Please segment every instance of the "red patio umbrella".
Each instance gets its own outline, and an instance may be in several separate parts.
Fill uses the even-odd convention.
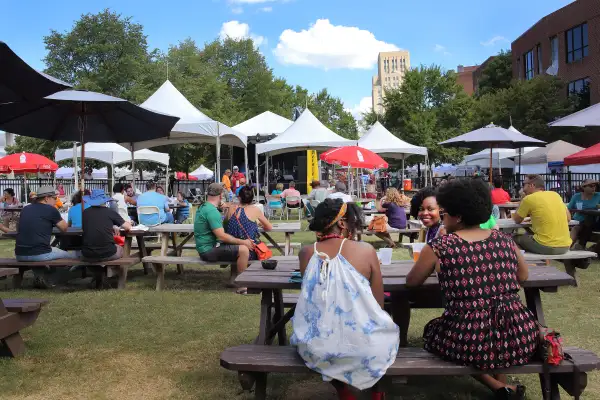
[[[373,169],[388,168],[388,163],[375,153],[367,149],[357,146],[346,146],[333,149],[321,154],[320,159],[328,163],[354,168],[362,168]]]
[[[24,153],[16,153],[0,158],[0,173],[11,173],[9,172],[24,173],[53,172],[58,169],[58,165],[49,159],[41,155],[22,152]]]
[[[564,158],[564,165],[570,166],[573,165],[580,165],[595,164],[600,163],[600,143],[583,150],[576,153],[570,155]]]
[[[198,180],[198,178],[187,174],[183,172],[176,172],[176,179],[179,180]]]

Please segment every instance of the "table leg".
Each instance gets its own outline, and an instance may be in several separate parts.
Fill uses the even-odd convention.
[[[166,233],[161,233],[161,256],[165,257],[166,255],[167,257],[168,250],[169,234],[168,232]]]
[[[150,255],[145,245],[145,240],[143,235],[139,235],[135,237],[138,244],[139,252],[140,250],[140,255],[142,259],[145,257]],[[148,270],[149,272],[150,267],[149,263],[142,263],[144,272],[144,275],[148,275]]]
[[[542,306],[540,291],[538,288],[525,288],[524,290],[526,299],[526,303],[529,310],[531,310],[534,315],[541,325],[545,325],[545,319],[543,311]]]
[[[278,290],[273,290],[274,302],[274,311],[273,320],[272,327],[283,318],[285,313],[283,301],[282,292],[279,288]],[[277,332],[279,345],[283,346],[287,344],[287,336],[285,327],[285,323],[279,327]]]
[[[291,244],[291,234],[288,232],[286,232],[285,235],[285,256],[289,256],[291,253],[290,254]]]
[[[267,232],[262,232],[262,234],[271,244],[272,245],[283,255],[285,256],[286,255],[284,251],[281,248],[272,238]]]
[[[177,244],[177,234],[175,233],[171,233],[172,243],[172,248],[175,254],[175,256],[180,257],[181,255],[182,249],[179,248]],[[177,274],[183,274],[184,270],[184,268],[182,264],[177,264]]]
[[[268,340],[268,335],[271,325],[272,318],[271,317],[271,311],[273,303],[273,291],[270,289],[263,289],[261,299],[261,311],[259,323],[259,333],[258,337],[254,343],[259,344],[266,345]]]
[[[407,292],[391,292],[392,312],[392,317],[395,323],[399,326],[400,332],[400,346],[405,348],[408,344],[408,329],[410,324],[411,310],[408,294]]]
[[[125,244],[123,250],[123,257],[129,257],[131,253],[132,241],[132,237],[130,236],[126,236],[125,239]]]

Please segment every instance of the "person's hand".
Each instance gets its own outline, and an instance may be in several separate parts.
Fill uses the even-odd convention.
[[[252,240],[248,239],[247,239],[243,241],[244,243],[242,244],[248,248],[248,249],[253,250],[254,250],[255,244]]]
[[[119,236],[120,234],[120,228],[116,226],[113,226],[114,237],[115,236]]]

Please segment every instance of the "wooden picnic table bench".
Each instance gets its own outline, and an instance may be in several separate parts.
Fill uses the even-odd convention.
[[[96,279],[96,287],[99,288],[103,286],[106,277],[118,276],[118,288],[124,290],[126,283],[128,268],[140,262],[140,258],[136,256],[132,257],[131,256],[111,261],[91,262],[87,262],[77,259],[60,259],[48,261],[18,261],[13,258],[0,258],[0,267],[9,267],[14,268],[17,272],[13,277],[13,286],[18,289],[21,285],[24,272],[35,267],[61,267],[70,268],[74,266],[101,267],[95,271]]]
[[[276,270],[267,270],[262,267],[260,262],[252,262],[248,268],[238,276],[235,282],[241,287],[248,287],[248,293],[261,293],[261,311],[257,344],[270,344],[277,335],[280,345],[287,344],[285,325],[293,316],[294,308],[284,313],[283,296],[282,291],[288,289],[300,289],[301,283],[289,281],[293,272],[299,270],[299,261],[296,257],[279,260]],[[406,346],[408,342],[407,330],[410,324],[410,314],[411,308],[442,308],[444,303],[437,276],[433,275],[426,280],[422,286],[410,289],[406,285],[406,276],[414,264],[414,261],[393,261],[391,265],[381,267],[383,279],[384,290],[391,293],[391,307],[393,319],[400,326],[400,340],[401,346]],[[541,323],[545,324],[540,292],[556,292],[560,286],[575,286],[576,282],[573,277],[550,266],[531,266],[529,270],[529,279],[521,284],[524,291],[527,305]]]
[[[251,378],[242,381],[250,383],[242,387],[246,390],[251,390],[256,380],[255,400],[266,400],[268,373],[304,373],[312,371],[306,366],[304,361],[298,354],[296,347],[289,346],[241,345],[224,350],[220,357],[220,363],[223,368],[234,371]],[[564,360],[557,366],[550,366],[550,382],[547,382],[539,375],[543,393],[547,384],[551,400],[560,399],[559,385],[570,395],[577,397],[582,394],[587,385],[587,373],[600,368],[600,360],[593,352],[573,347],[568,347],[564,350],[572,357],[573,361]],[[445,361],[435,355],[418,348],[400,348],[395,361],[387,370],[385,376],[399,376],[403,377],[424,376],[460,376],[485,374],[490,372]],[[545,368],[542,362],[534,361],[526,365],[513,367],[494,371],[499,374],[542,374]]]
[[[0,356],[14,357],[22,353],[25,349],[25,345],[19,331],[31,325],[37,320],[42,307],[49,302],[43,299],[0,299]],[[0,277],[12,276],[19,273],[18,268],[0,268]]]
[[[522,222],[518,225],[511,217],[506,219],[499,219],[496,221],[499,229],[503,231],[509,230],[513,230],[521,228],[525,228],[526,229],[531,228],[531,221],[527,220]],[[571,220],[569,223],[569,226],[575,226],[579,225],[579,222],[575,220]]]

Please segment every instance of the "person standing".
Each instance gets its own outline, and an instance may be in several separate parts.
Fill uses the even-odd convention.
[[[408,287],[420,286],[436,271],[440,283],[440,287],[446,300],[445,310],[442,316],[431,321],[426,325],[423,335],[425,350],[445,360],[489,372],[485,374],[472,376],[495,393],[497,399],[525,399],[525,386],[507,384],[507,377],[493,371],[527,364],[536,357],[539,333],[536,318],[520,301],[520,283],[528,279],[528,266],[512,238],[496,230],[481,229],[479,225],[489,219],[492,207],[489,186],[479,179],[452,181],[440,188],[436,197],[443,211],[443,222],[448,234],[437,238],[423,248],[417,261],[405,279]]]
[[[237,189],[238,189],[245,184],[245,178],[244,174],[240,172],[238,166],[234,166],[233,169],[233,173],[231,176],[231,190],[236,193],[237,193]],[[242,183],[242,178],[243,180],[244,183]]]
[[[232,187],[230,178],[232,174],[230,169],[226,169],[223,176],[221,181],[225,188],[227,192],[231,192]]]
[[[536,254],[559,255],[568,252],[572,242],[569,230],[570,213],[559,194],[553,191],[545,191],[545,180],[539,175],[529,175],[525,178],[523,190],[527,196],[521,202],[519,208],[513,215],[513,219],[516,223],[520,223],[527,217],[531,217],[531,229],[535,235],[524,234],[515,236],[515,241],[522,249]]]

